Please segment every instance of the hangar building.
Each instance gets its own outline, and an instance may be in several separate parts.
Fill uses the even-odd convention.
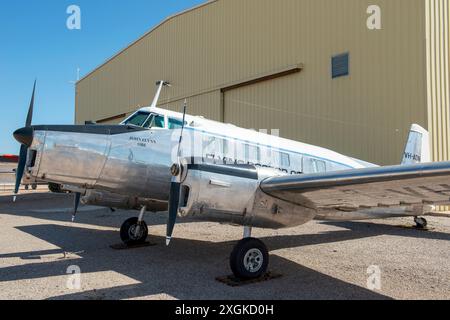
[[[170,81],[173,86],[162,93],[160,107],[180,111],[185,97],[189,103],[189,114],[198,115],[248,128],[261,129],[280,129],[280,136],[332,149],[345,154],[379,164],[399,164],[410,125],[415,122],[430,130],[434,161],[450,160],[449,33],[449,0],[215,0],[170,17],[81,79],[76,86],[76,123],[83,123],[88,120],[100,123],[117,123],[141,106],[149,106],[155,93],[157,80]]]

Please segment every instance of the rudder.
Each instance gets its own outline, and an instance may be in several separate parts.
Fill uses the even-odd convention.
[[[429,132],[417,124],[413,124],[411,128],[405,150],[403,156],[402,165],[408,165],[422,163],[427,163],[431,162],[431,154],[429,136]]]

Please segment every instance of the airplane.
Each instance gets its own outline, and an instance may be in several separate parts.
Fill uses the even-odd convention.
[[[424,228],[428,225],[425,218],[435,206],[450,204],[450,162],[432,163],[430,157],[429,133],[418,125],[412,125],[401,165],[383,167],[340,154],[330,150],[186,114],[186,101],[183,113],[156,108],[162,89],[171,86],[167,81],[158,81],[156,94],[150,107],[141,108],[118,125],[31,125],[36,86],[35,82],[25,127],[14,132],[14,136],[21,146],[14,197],[15,202],[23,174],[54,184],[61,185],[61,189],[74,194],[74,219],[80,203],[116,209],[139,210],[139,215],[125,221],[120,228],[120,239],[129,246],[143,244],[148,236],[148,227],[144,220],[145,213],[168,211],[166,243],[170,244],[177,219],[191,217],[196,221],[208,221],[244,227],[243,239],[237,243],[230,256],[230,267],[235,277],[242,279],[256,279],[267,273],[269,262],[268,248],[261,240],[252,237],[252,228],[281,229],[303,225],[315,219],[329,221],[347,221],[412,216],[418,227]]]

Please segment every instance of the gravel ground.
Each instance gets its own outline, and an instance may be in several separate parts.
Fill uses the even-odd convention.
[[[0,163],[0,184],[5,184],[14,183],[15,179],[15,175],[13,171],[13,169],[17,168],[17,164],[11,163]]]
[[[176,228],[171,247],[165,248],[165,214],[146,215],[151,235],[149,239],[154,246],[137,249],[118,251],[111,249],[110,245],[120,243],[118,229],[123,221],[138,213],[121,211],[112,213],[105,209],[93,207],[82,207],[76,223],[70,223],[71,196],[51,195],[43,193],[22,195],[16,204],[12,204],[10,196],[0,195],[0,299],[270,299],[450,299],[450,218],[429,218],[431,231],[419,231],[408,227],[413,225],[411,218],[361,222],[335,223],[315,221],[297,228],[277,231],[255,229],[252,235],[263,240],[271,251],[271,270],[283,275],[280,279],[233,288],[217,282],[214,278],[229,274],[228,257],[235,243],[242,236],[242,229],[213,223],[195,223],[189,220],[180,221]],[[368,266],[378,266],[381,272],[381,289],[372,291],[367,288]],[[74,264],[81,269],[81,289],[69,289],[67,269]]]

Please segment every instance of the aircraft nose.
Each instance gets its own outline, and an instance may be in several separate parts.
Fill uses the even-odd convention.
[[[29,147],[31,146],[33,139],[33,129],[30,127],[25,127],[17,130],[13,134],[15,139],[20,143]]]

